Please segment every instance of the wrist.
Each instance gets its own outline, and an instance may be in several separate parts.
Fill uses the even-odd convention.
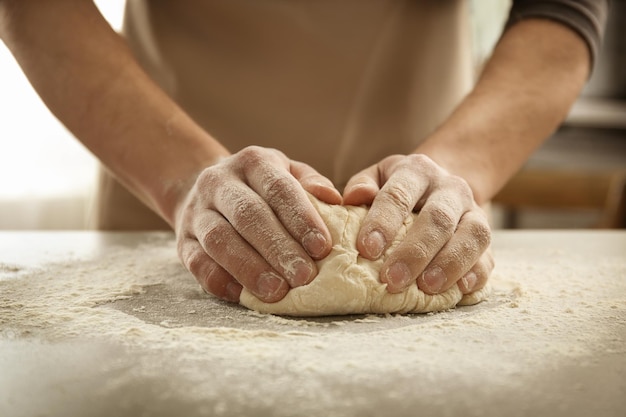
[[[448,171],[465,179],[473,190],[475,200],[480,204],[489,201],[546,138],[550,136],[565,116],[583,86],[588,72],[589,56],[586,44],[576,33],[559,23],[538,19],[529,19],[515,25],[505,32],[474,89],[459,105],[451,115],[415,152],[424,153]]]
[[[472,191],[473,197],[476,203],[481,205],[489,201],[491,197],[491,190],[496,187],[493,176],[493,170],[488,167],[485,161],[477,157],[470,152],[459,152],[459,148],[445,144],[438,146],[437,137],[434,135],[423,144],[418,147],[414,153],[426,155],[447,172],[453,175],[460,177],[466,181]]]
[[[189,137],[176,137],[176,143],[168,154],[166,162],[160,166],[161,170],[158,175],[149,175],[145,177],[146,183],[146,192],[150,194],[154,207],[158,213],[162,217],[174,228],[188,195],[194,186],[200,174],[207,168],[217,163],[229,155],[228,151],[209,135],[198,127],[194,125],[199,132]]]

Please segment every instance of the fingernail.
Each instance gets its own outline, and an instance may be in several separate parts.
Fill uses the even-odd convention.
[[[464,276],[463,276],[461,280],[462,280],[463,284],[468,291],[472,291],[476,285],[477,281],[478,280],[476,275],[474,272],[470,271]]]
[[[447,280],[447,278],[443,270],[439,266],[434,266],[434,267],[427,269],[423,274],[422,278],[424,283],[429,291],[433,293],[438,293],[445,284]]]
[[[311,257],[318,258],[324,255],[327,245],[327,240],[320,232],[316,230],[312,230],[305,234],[302,240],[303,246]]]
[[[271,272],[263,272],[259,277],[257,281],[257,289],[258,293],[261,297],[271,299],[275,295],[280,292],[284,284],[283,279]]]
[[[227,300],[233,302],[238,302],[239,300],[240,294],[242,290],[242,286],[239,284],[233,282],[229,282],[226,287],[226,290]]]
[[[386,274],[387,281],[388,285],[392,287],[391,289],[396,290],[402,290],[408,285],[411,280],[411,274],[409,269],[406,264],[401,262],[397,262],[388,268]]]
[[[291,281],[292,287],[304,286],[310,282],[313,277],[313,269],[311,265],[307,262],[303,260],[297,262],[295,269],[295,272]]]
[[[364,245],[370,257],[374,259],[378,258],[382,255],[386,242],[385,238],[381,232],[375,230],[368,235],[364,240]]]

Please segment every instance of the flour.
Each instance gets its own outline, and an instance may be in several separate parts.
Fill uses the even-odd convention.
[[[6,264],[0,263],[0,273],[12,273],[19,272],[21,268],[19,266],[10,264]]]
[[[148,235],[138,246],[110,246],[85,259],[39,265],[16,265],[16,272],[5,272],[0,283],[0,391],[9,401],[0,396],[0,415],[138,415],[140,409],[151,415],[183,414],[188,416],[237,415],[285,416],[331,414],[336,416],[415,415],[417,410],[426,415],[526,415],[531,414],[572,415],[597,403],[602,415],[611,415],[616,398],[624,398],[624,358],[626,354],[626,280],[626,263],[621,256],[608,256],[591,263],[577,253],[547,253],[540,248],[495,249],[497,264],[490,298],[479,305],[424,315],[364,315],[303,319],[280,317],[257,313],[204,295],[189,273],[180,266],[171,235]],[[544,404],[556,405],[552,413],[541,413]],[[602,384],[590,371],[602,368]]]

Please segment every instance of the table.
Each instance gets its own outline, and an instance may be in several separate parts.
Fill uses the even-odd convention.
[[[263,315],[215,299],[201,292],[192,278],[177,261],[173,235],[167,233],[33,232],[0,232],[0,416],[172,416],[299,415],[362,416],[462,415],[467,416],[621,416],[626,415],[626,231],[495,231],[493,244],[497,265],[491,280],[492,292],[488,302],[435,314],[408,316],[355,316],[301,319]]]

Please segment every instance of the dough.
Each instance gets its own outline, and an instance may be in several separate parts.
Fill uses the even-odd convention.
[[[317,262],[318,275],[310,284],[290,290],[286,297],[275,303],[264,303],[245,289],[241,294],[240,303],[248,308],[264,313],[292,316],[319,316],[352,314],[421,313],[450,309],[458,305],[469,305],[478,303],[486,298],[487,290],[483,290],[464,296],[456,285],[444,293],[436,295],[429,295],[421,292],[415,284],[402,293],[392,294],[387,292],[386,285],[379,280],[379,272],[385,258],[406,234],[414,219],[414,215],[407,218],[393,243],[381,258],[375,261],[371,261],[359,256],[356,246],[356,239],[361,224],[367,212],[366,207],[328,205],[312,197],[311,200],[330,230],[334,245],[330,254],[322,260]]]

